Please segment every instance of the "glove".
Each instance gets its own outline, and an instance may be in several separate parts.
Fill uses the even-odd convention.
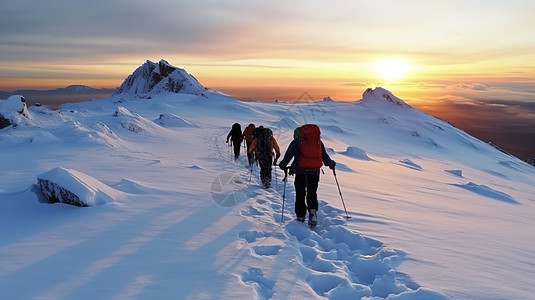
[[[328,167],[333,170],[335,169],[336,162],[333,160],[331,165]]]
[[[291,176],[294,176],[295,172],[295,168],[288,168],[289,170],[288,174]]]
[[[279,168],[283,170],[286,170],[287,168],[287,167],[283,165],[279,165]]]

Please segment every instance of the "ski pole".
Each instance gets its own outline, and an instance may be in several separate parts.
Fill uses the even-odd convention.
[[[276,164],[272,165],[274,166],[273,170],[275,175],[274,174],[275,180],[275,186],[276,190],[278,188],[277,173],[277,166]]]
[[[336,173],[334,168],[331,170],[333,170],[333,174],[335,178],[335,179],[338,189],[343,205],[346,215],[346,219],[352,218],[349,216],[348,215],[345,204],[339,184],[337,178]]]
[[[250,165],[250,173],[248,186],[250,186],[253,172],[254,166],[254,164]]]
[[[287,179],[287,170],[285,167],[285,176],[283,180],[284,181],[283,194],[283,201],[282,210],[281,219],[281,223],[283,223],[284,219],[284,214],[285,198],[286,185]]]

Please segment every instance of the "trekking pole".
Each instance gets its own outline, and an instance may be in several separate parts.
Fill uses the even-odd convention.
[[[336,173],[334,167],[333,169],[333,174],[335,178],[335,179],[339,192],[343,205],[346,215],[347,216],[344,218],[348,219],[352,217],[348,216],[348,215],[345,204],[339,184],[337,178]]]
[[[287,179],[287,170],[285,167],[285,176],[283,180],[284,181],[283,194],[283,201],[282,210],[281,219],[281,223],[283,223],[284,219],[284,214],[285,198],[286,185]]]
[[[248,186],[250,186],[253,172],[254,167],[254,163],[253,165],[250,165],[250,173]]]
[[[275,177],[274,175],[275,179],[275,186],[276,190],[278,188],[277,173],[277,166],[276,164],[272,165],[274,166],[273,170],[274,168]]]

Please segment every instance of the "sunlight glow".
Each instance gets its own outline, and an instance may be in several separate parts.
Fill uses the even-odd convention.
[[[411,67],[407,61],[400,59],[383,59],[385,60],[378,61],[375,65],[375,70],[383,79],[390,80],[396,80],[400,79],[405,76],[406,73],[410,71]]]

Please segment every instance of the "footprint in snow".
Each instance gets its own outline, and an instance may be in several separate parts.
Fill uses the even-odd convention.
[[[267,234],[266,233],[253,230],[251,231],[243,231],[238,234],[238,236],[240,239],[244,239],[247,243],[252,243],[256,241],[257,239],[262,238],[267,236]]]
[[[263,299],[267,299],[273,297],[273,289],[275,285],[275,281],[265,278],[262,271],[258,268],[250,268],[247,272],[242,273],[241,278],[242,282],[246,284],[252,284],[255,288],[255,289],[258,294],[259,298]]]
[[[348,230],[344,225],[345,221],[338,211],[324,203],[320,203],[319,215],[320,223],[313,231],[305,224],[295,221],[288,223],[285,228],[286,235],[298,245],[302,265],[311,271],[306,280],[307,284],[320,296],[329,299],[357,299],[374,296],[385,297],[391,294],[397,295],[402,293],[419,294],[426,292],[418,290],[419,286],[411,281],[409,277],[395,270],[404,258],[404,252],[387,248],[382,242],[366,237],[361,234]]]
[[[279,251],[281,248],[281,246],[277,245],[260,245],[258,246],[254,246],[253,249],[254,253],[261,256],[270,256],[277,255]]]
[[[262,213],[257,209],[251,206],[248,207],[248,208],[241,211],[241,215],[246,216],[252,217],[262,215]]]

